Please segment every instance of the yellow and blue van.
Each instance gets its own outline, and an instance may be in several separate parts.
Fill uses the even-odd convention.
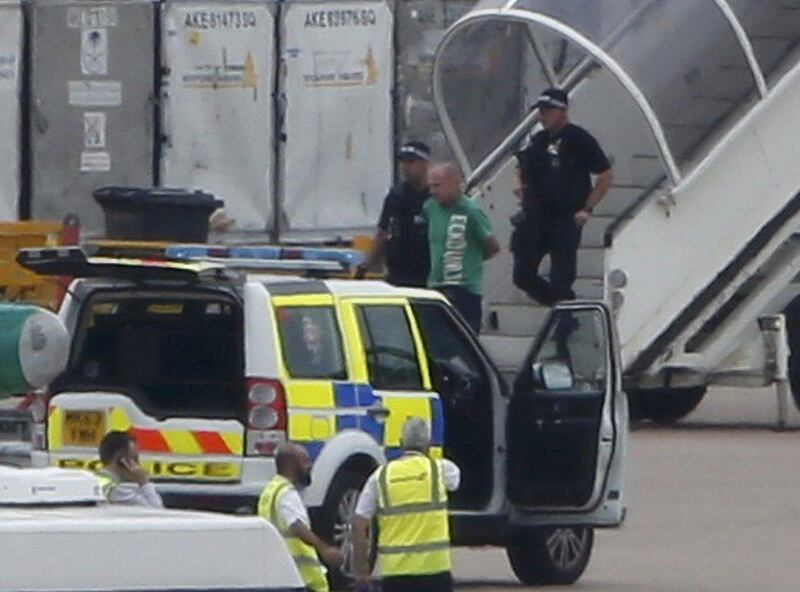
[[[349,549],[349,522],[359,490],[375,467],[399,454],[401,425],[410,416],[424,417],[432,427],[433,455],[449,457],[461,467],[462,483],[450,500],[454,544],[506,546],[514,570],[525,583],[571,583],[583,572],[591,552],[594,527],[617,527],[625,517],[622,481],[628,412],[621,384],[615,329],[609,311],[601,302],[567,302],[556,307],[511,386],[507,384],[474,335],[442,295],[435,291],[394,287],[382,282],[325,278],[356,263],[354,252],[255,247],[175,246],[159,260],[88,256],[79,249],[22,251],[19,262],[38,272],[76,276],[59,313],[72,338],[69,366],[40,398],[34,431],[34,465],[97,469],[97,444],[108,430],[127,430],[137,438],[142,460],[170,506],[248,512],[275,471],[273,455],[277,444],[289,440],[305,446],[313,459],[312,484],[303,493],[318,532]]]

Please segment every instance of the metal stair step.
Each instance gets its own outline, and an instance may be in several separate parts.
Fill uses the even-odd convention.
[[[602,300],[604,297],[604,282],[602,277],[587,277],[579,276],[574,283],[573,288],[577,298],[582,299],[589,299]]]
[[[638,186],[645,187],[649,185],[654,179],[663,175],[664,170],[664,166],[660,156],[654,152],[644,152],[613,159],[612,165],[614,176],[614,184],[620,186]]]
[[[578,298],[587,299],[604,299],[604,282],[602,277],[580,277],[580,275],[572,286]],[[485,298],[485,302],[489,305],[530,305],[535,304],[531,298],[524,292],[513,286],[508,290],[503,292],[500,298],[489,296]]]
[[[539,331],[548,314],[550,309],[537,303],[521,292],[516,289],[516,294],[513,302],[488,302],[485,307],[484,332],[488,334],[516,336],[533,336]],[[603,299],[603,282],[601,278],[578,278],[573,286],[578,299]]]
[[[605,251],[603,248],[591,247],[581,247],[578,252],[577,271],[578,278],[602,278],[604,274],[604,257]]]
[[[583,278],[601,278],[604,273],[603,261],[604,253],[604,249],[599,247],[582,246],[578,251],[577,260],[577,276]],[[540,274],[544,276],[549,276],[551,267],[550,257],[546,256],[543,260],[539,268]]]
[[[543,325],[550,311],[549,307],[540,306],[532,301],[528,304],[506,304],[488,305],[484,322],[484,333],[492,335],[502,335],[524,337],[529,337],[537,334]],[[493,325],[496,319],[496,327]]]
[[[624,186],[616,185],[611,187],[609,191],[597,207],[595,212],[597,216],[610,217],[615,217],[621,214],[636,201],[645,189],[645,186]]]
[[[583,230],[581,248],[594,247],[604,247],[604,237],[606,229],[613,223],[616,217],[612,215],[603,215],[599,208],[596,214],[589,219]]]
[[[519,369],[532,344],[532,338],[528,336],[519,336],[499,335],[481,334],[479,339],[484,348],[495,363],[500,371],[507,379],[511,380]]]

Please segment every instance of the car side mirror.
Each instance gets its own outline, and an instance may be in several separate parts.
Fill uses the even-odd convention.
[[[550,360],[542,362],[538,362],[532,365],[533,380],[536,386],[548,390],[568,390],[573,388],[574,382],[571,370],[565,362],[558,360]]]

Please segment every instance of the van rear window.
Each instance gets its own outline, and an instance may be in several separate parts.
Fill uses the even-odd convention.
[[[276,308],[276,316],[283,353],[283,360],[291,377],[296,378],[325,379],[346,379],[346,372],[340,334],[337,326],[334,307],[324,306],[283,306]]]
[[[73,341],[72,356],[68,370],[54,385],[59,390],[108,390],[129,394],[146,413],[157,416],[237,417],[244,413],[243,391],[243,345],[241,309],[235,301],[220,295],[105,292],[96,294],[83,306],[79,325]]]

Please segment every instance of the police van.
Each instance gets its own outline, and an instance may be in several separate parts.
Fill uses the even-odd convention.
[[[54,468],[26,469],[0,467],[0,592],[31,592],[112,591],[135,590],[142,592],[185,590],[208,592],[239,590],[286,592],[306,589],[278,531],[270,523],[254,517],[237,517],[203,512],[171,510],[108,504],[104,501],[98,479],[89,472]]]
[[[361,259],[356,251],[267,247],[167,246],[160,259],[89,256],[79,248],[20,251],[19,262],[34,272],[75,276],[59,313],[72,337],[69,366],[35,402],[34,465],[97,469],[97,445],[107,430],[127,430],[137,438],[142,458],[168,505],[227,511],[251,511],[262,488],[275,472],[274,451],[286,439],[305,446],[313,460],[312,483],[303,493],[318,532],[342,545],[348,559],[342,573],[332,574],[335,584],[345,583],[350,563],[350,519],[360,487],[376,466],[400,454],[400,428],[409,416],[424,417],[432,427],[433,455],[451,458],[462,468],[462,486],[450,498],[454,545],[505,545],[515,574],[525,583],[570,583],[581,575],[591,554],[594,527],[618,527],[624,518],[623,471],[627,433],[627,407],[621,384],[615,327],[609,311],[602,302],[570,302],[556,306],[541,334],[535,339],[513,384],[507,384],[466,324],[442,296],[435,291],[393,287],[382,282],[341,279]]]

